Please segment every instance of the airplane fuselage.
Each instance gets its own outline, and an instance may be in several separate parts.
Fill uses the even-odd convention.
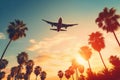
[[[60,30],[62,26],[62,18],[60,17],[58,21],[57,31],[61,31]]]

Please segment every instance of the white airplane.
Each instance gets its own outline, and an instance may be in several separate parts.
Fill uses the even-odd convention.
[[[49,24],[53,27],[54,26],[58,28],[56,29],[51,29],[49,30],[54,30],[59,32],[60,31],[67,31],[63,29],[60,28],[65,28],[66,30],[68,26],[69,27],[74,26],[79,24],[63,24],[62,22],[62,18],[60,17],[58,21],[59,22],[52,22],[42,19],[44,21]]]

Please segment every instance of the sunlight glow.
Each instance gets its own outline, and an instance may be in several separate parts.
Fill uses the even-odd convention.
[[[80,64],[84,65],[84,67],[88,66],[87,61],[86,61],[80,56],[76,56],[76,61]]]

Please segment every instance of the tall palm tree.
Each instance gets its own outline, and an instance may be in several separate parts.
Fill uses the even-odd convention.
[[[48,74],[44,71],[42,71],[40,75],[41,80],[45,80],[45,79],[47,75]]]
[[[112,8],[111,9],[105,8],[104,8],[102,12],[100,12],[98,18],[96,18],[95,22],[97,23],[99,28],[103,28],[102,29],[107,31],[108,32],[112,32],[114,35],[117,42],[120,48],[120,43],[118,39],[117,38],[117,37],[115,33],[116,29],[117,31],[120,26],[119,22],[118,21],[119,17],[120,19],[120,15],[118,15],[114,12],[116,12],[116,9]]]
[[[28,56],[26,52],[20,52],[22,53],[18,54],[17,59],[18,65],[19,63],[17,75],[16,77],[18,77],[19,73],[20,74],[23,67],[23,65],[25,65],[28,60]]]
[[[92,54],[92,53],[91,49],[87,46],[84,46],[80,48],[80,52],[79,52],[82,57],[86,60],[88,61],[89,68],[92,70],[90,64],[89,60]]]
[[[34,62],[33,60],[28,60],[28,62],[26,64],[26,69],[25,80],[30,80],[30,76],[33,70]]]
[[[92,48],[99,52],[100,57],[105,68],[106,70],[107,68],[102,57],[101,52],[100,54],[101,49],[103,49],[105,47],[104,38],[102,35],[102,33],[98,32],[94,32],[96,33],[90,33],[92,34],[88,36],[90,36],[89,40],[89,44],[91,44]]]
[[[0,62],[0,73],[2,69],[6,68],[6,67],[8,63],[9,62],[5,59],[2,59]]]
[[[61,80],[62,80],[64,74],[62,70],[60,70],[58,71],[58,75],[60,79]]]
[[[20,38],[21,37],[25,37],[26,36],[25,31],[28,30],[27,27],[24,26],[27,25],[22,22],[24,21],[19,20],[15,20],[15,22],[10,22],[10,25],[8,26],[7,33],[9,34],[9,38],[10,40],[7,45],[4,51],[3,52],[0,60],[2,60],[2,59],[4,56],[7,49],[11,42],[16,40]]]
[[[38,75],[41,73],[42,69],[40,66],[36,66],[34,70],[34,74],[36,75],[36,80],[37,80]]]

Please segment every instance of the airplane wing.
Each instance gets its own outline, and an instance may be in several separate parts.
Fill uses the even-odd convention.
[[[52,22],[42,19],[44,21],[52,26],[52,27],[55,26],[57,27],[58,23]]]
[[[64,28],[71,27],[79,24],[62,24],[62,27],[66,27]]]
[[[67,30],[61,29],[59,30],[61,31],[65,31]],[[52,30],[57,31],[57,29],[49,29]]]

